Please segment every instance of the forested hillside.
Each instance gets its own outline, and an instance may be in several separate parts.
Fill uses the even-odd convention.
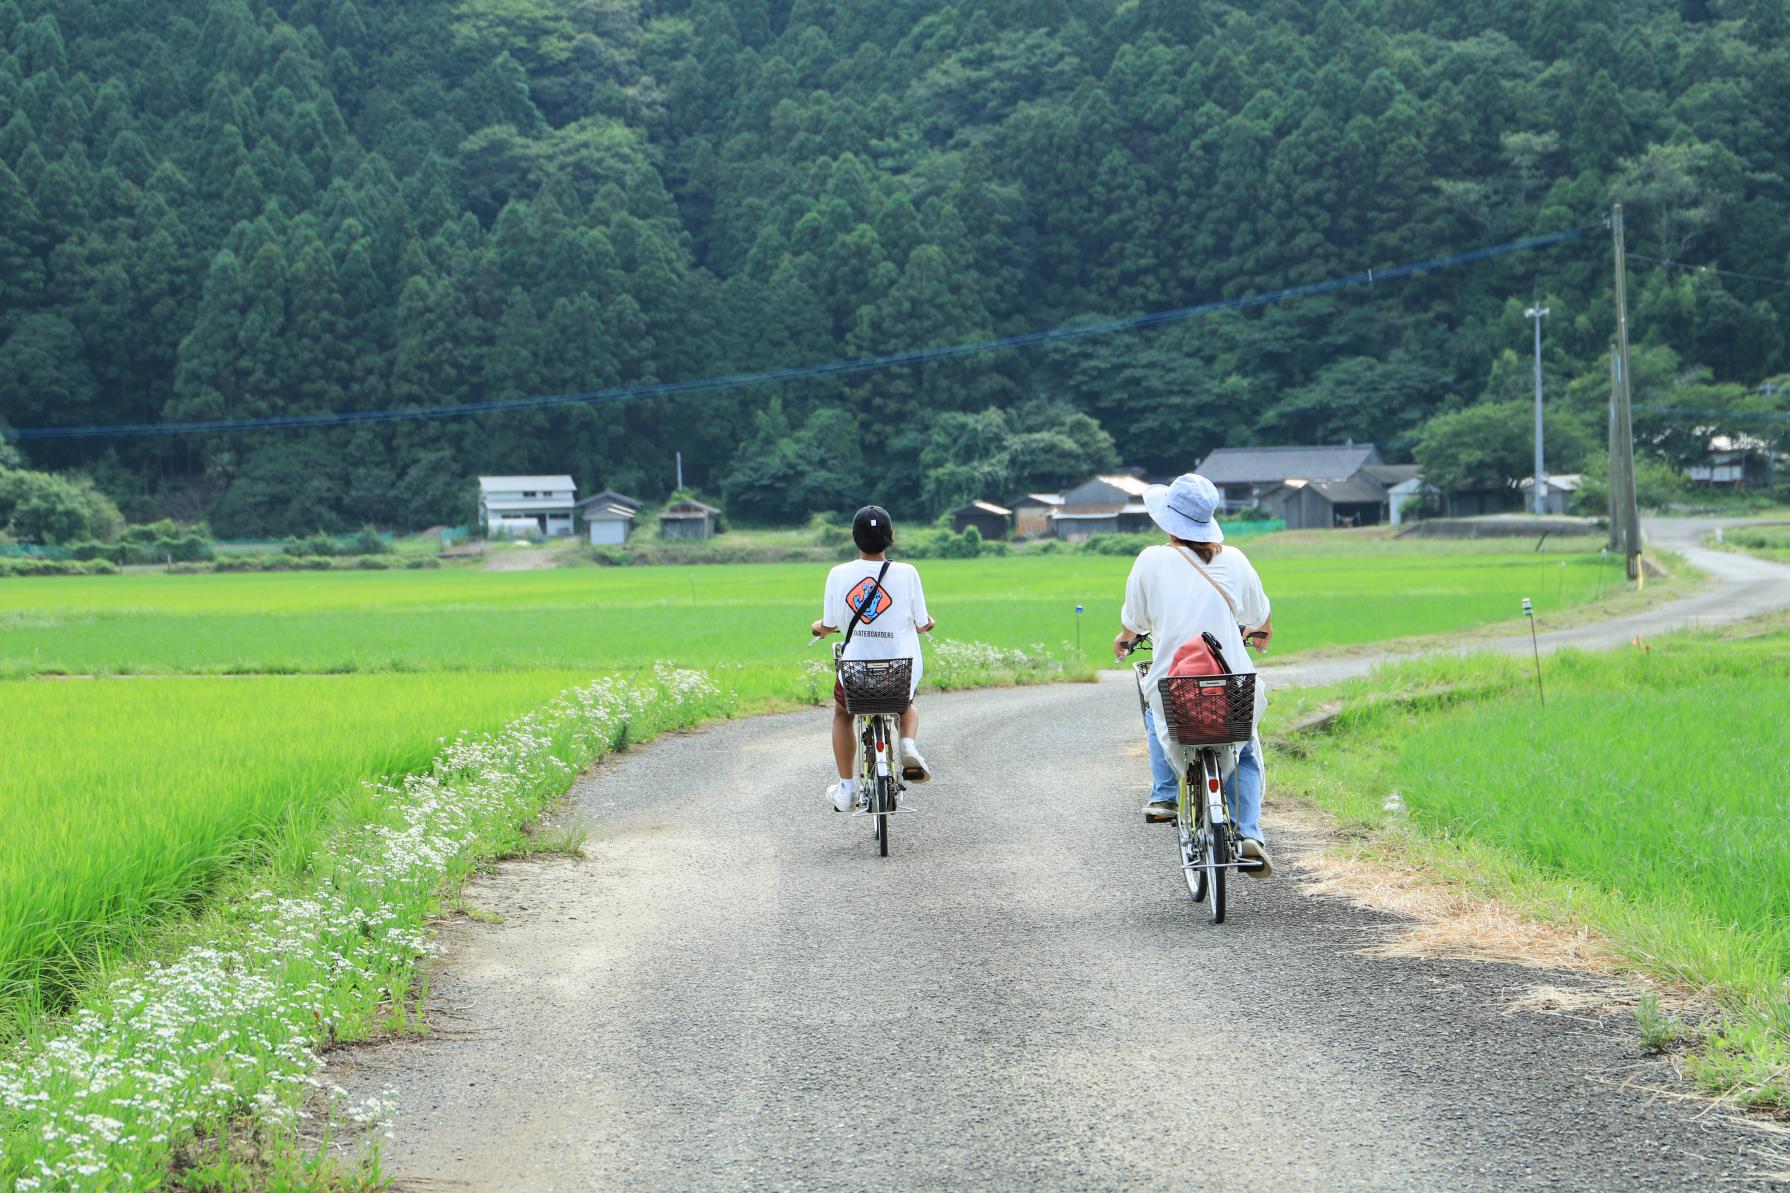
[[[671,380],[960,341],[1273,289],[1578,225],[1597,225],[1613,196],[1629,203],[1633,252],[1758,275],[1752,279],[1631,262],[1639,400],[1694,409],[1747,404],[1746,390],[1785,368],[1790,266],[1790,23],[1783,0],[1274,0],[1242,7],[1201,0],[0,0],[0,420],[26,427],[372,410]],[[471,473],[548,469],[655,498],[671,488],[674,449],[694,482],[745,516],[790,517],[875,496],[928,514],[966,496],[1001,496],[1117,462],[1180,469],[1219,443],[1372,440],[1398,458],[1444,410],[1495,423],[1529,392],[1527,302],[1540,291],[1564,451],[1600,442],[1612,315],[1609,242],[1600,229],[1567,245],[1345,294],[1054,347],[738,394],[326,430],[128,440],[26,441],[33,467],[86,470],[134,516],[207,514],[220,534],[465,521]],[[1642,413],[1646,435],[1680,416]]]

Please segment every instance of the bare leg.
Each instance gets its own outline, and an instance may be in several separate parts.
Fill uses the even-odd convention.
[[[853,717],[835,705],[832,734],[832,741],[838,775],[842,779],[854,778],[854,765],[856,758],[856,746]]]
[[[908,739],[916,739],[919,726],[919,717],[916,705],[910,704],[902,714],[900,720],[902,737]]]

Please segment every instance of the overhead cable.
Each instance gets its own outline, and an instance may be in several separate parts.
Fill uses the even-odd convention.
[[[22,439],[57,439],[158,436],[262,430],[328,428],[363,424],[438,419],[721,392],[821,378],[848,376],[891,368],[918,365],[1070,340],[1140,330],[1226,311],[1247,309],[1327,294],[1359,286],[1380,284],[1498,257],[1550,247],[1583,235],[1587,228],[1576,228],[1425,260],[1272,291],[1128,317],[1087,322],[959,344],[913,349],[894,353],[673,382],[644,384],[505,400],[491,400],[447,405],[245,418],[226,418],[176,422],[0,429],[0,434]]]

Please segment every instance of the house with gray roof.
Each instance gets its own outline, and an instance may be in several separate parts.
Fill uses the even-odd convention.
[[[542,538],[574,534],[575,483],[568,474],[535,475],[490,475],[478,477],[479,491],[478,521],[481,528],[490,536],[513,535],[525,529],[524,523],[530,523]]]
[[[1259,502],[1264,495],[1290,480],[1341,481],[1356,477],[1367,467],[1383,465],[1375,445],[1350,443],[1343,445],[1221,448],[1212,451],[1195,470],[1217,486],[1224,499],[1223,511],[1228,513]]]

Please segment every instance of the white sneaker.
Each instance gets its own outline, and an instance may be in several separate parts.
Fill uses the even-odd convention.
[[[837,812],[847,812],[852,810],[856,799],[855,791],[847,791],[842,783],[836,782],[827,789],[825,798],[830,807]]]
[[[901,744],[902,762],[902,778],[910,782],[919,783],[929,781],[932,776],[929,766],[912,739],[904,739]]]

